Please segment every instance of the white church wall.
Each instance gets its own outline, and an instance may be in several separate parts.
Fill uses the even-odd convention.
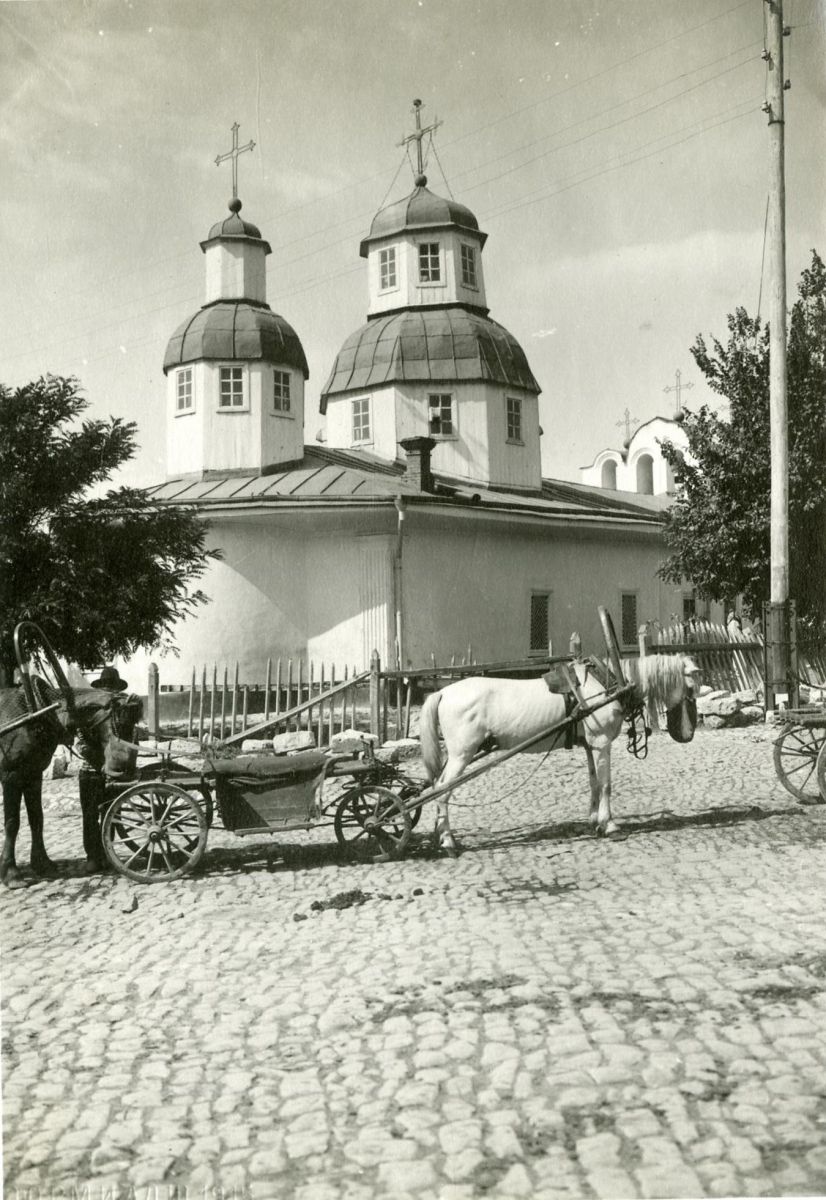
[[[394,620],[392,571],[396,516],[394,512],[366,517],[360,533],[335,518],[305,520],[269,520],[216,518],[211,525],[210,544],[222,548],[223,560],[211,564],[199,586],[211,599],[190,618],[175,625],[174,638],[178,654],[140,653],[123,665],[122,673],[135,691],[145,691],[149,662],[157,662],[163,685],[188,685],[193,671],[217,662],[220,679],[226,664],[231,678],[237,661],[241,682],[264,682],[267,657],[309,661],[364,669],[374,648],[387,663],[392,653]]]
[[[657,619],[666,624],[672,612],[682,613],[683,589],[663,583],[656,575],[663,549],[658,537],[649,533],[632,537],[615,530],[592,534],[543,529],[528,531],[512,522],[471,524],[426,519],[414,511],[409,519],[404,552],[404,641],[406,666],[425,666],[433,652],[441,662],[465,652],[469,642],[478,661],[528,657],[530,650],[530,596],[533,591],[550,593],[550,631],[555,653],[566,653],[571,632],[579,631],[586,651],[597,652],[602,645],[597,606],[606,605],[620,628],[623,592],[635,594],[638,621]]]
[[[538,399],[536,395],[486,384],[485,389],[487,393],[488,441],[490,448],[490,478],[492,483],[505,487],[538,489],[541,485],[541,460]],[[507,441],[507,401],[509,396],[519,400],[521,404],[522,435],[519,441]]]
[[[261,466],[301,460],[304,452],[304,380],[302,371],[261,364],[262,405],[263,409],[261,432],[262,436]],[[290,375],[290,407],[288,411],[276,410],[273,393],[273,372],[277,369]]]
[[[223,299],[243,299],[266,302],[266,252],[263,246],[257,247],[248,242],[223,242],[210,244],[205,250],[206,304]]]
[[[331,447],[346,449],[365,449],[382,458],[393,461],[397,455],[394,407],[394,389],[392,385],[384,388],[331,397],[328,403],[326,422],[327,444]],[[370,398],[371,437],[367,442],[353,442],[353,401],[362,398]]]
[[[406,307],[450,304],[459,302],[478,307],[486,307],[482,255],[478,241],[471,233],[445,229],[424,229],[416,234],[396,235],[370,245],[368,252],[369,310],[371,315]],[[419,245],[426,242],[439,244],[441,281],[422,285],[419,281]],[[397,284],[394,288],[381,289],[380,259],[381,250],[395,248]],[[461,244],[473,247],[475,252],[476,288],[463,283],[461,264]]]
[[[167,407],[166,432],[167,454],[167,472],[170,477],[181,475],[200,474],[203,467],[206,376],[207,364],[201,362],[188,365],[185,369],[192,371],[193,404],[191,411],[177,412],[177,385],[180,368],[170,371],[166,377]]]

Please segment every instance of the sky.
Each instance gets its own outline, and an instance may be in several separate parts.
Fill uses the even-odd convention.
[[[0,276],[0,381],[13,387],[46,373],[77,376],[90,403],[90,414],[137,421],[139,451],[118,482],[153,483],[165,478],[163,353],[170,335],[204,303],[204,260],[199,245],[232,196],[230,171],[214,159],[230,148],[233,121],[256,149],[238,160],[243,216],[257,224],[274,251],[267,260],[268,301],[298,332],[309,361],[305,429],[308,444],[324,426],[317,402],[339,347],[367,316],[366,264],[357,251],[378,208],[412,191],[412,169],[399,142],[413,127],[412,100],[422,99],[424,121],[442,121],[427,151],[429,187],[468,205],[489,237],[483,258],[490,315],[516,335],[540,384],[543,474],[573,481],[602,448],[622,444],[626,409],[632,421],[673,415],[675,372],[681,370],[684,405],[717,404],[689,354],[698,333],[726,338],[726,315],[738,306],[765,313],[764,238],[770,157],[765,113],[764,0],[339,0],[6,0],[0,4],[0,218],[4,262]],[[790,302],[813,247],[825,255],[826,0],[784,0],[786,76],[787,263]]]

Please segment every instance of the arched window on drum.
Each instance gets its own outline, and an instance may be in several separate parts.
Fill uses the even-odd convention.
[[[602,464],[601,473],[601,487],[616,490],[617,486],[617,463],[613,460],[607,460]]]
[[[650,454],[642,454],[638,460],[636,470],[637,484],[636,489],[638,493],[642,494],[653,495],[654,491],[653,480],[653,460]]]

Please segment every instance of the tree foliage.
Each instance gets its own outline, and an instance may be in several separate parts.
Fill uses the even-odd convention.
[[[15,390],[0,386],[0,665],[6,673],[13,667],[12,633],[18,620],[32,619],[41,626],[60,655],[90,669],[109,659],[169,641],[172,625],[207,599],[194,585],[216,553],[205,549],[207,527],[192,510],[156,505],[145,490],[128,487],[100,490],[114,472],[135,454],[136,424],[118,419],[81,419],[88,405],[75,379],[47,376]]]
[[[671,583],[689,577],[703,597],[722,601],[741,593],[752,614],[759,616],[761,603],[770,595],[770,468],[769,329],[741,308],[728,317],[728,342],[698,337],[691,353],[712,389],[728,402],[728,412],[720,416],[705,406],[681,416],[688,443],[687,456],[671,442],[663,443],[663,454],[673,469],[678,496],[666,517],[665,536],[670,552],[659,573]],[[790,594],[797,602],[798,617],[811,624],[821,624],[826,616],[826,267],[815,251],[809,268],[803,272],[788,326],[787,377],[789,488]]]

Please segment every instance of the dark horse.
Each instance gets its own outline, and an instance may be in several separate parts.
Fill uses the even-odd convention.
[[[15,847],[20,825],[21,800],[25,802],[31,833],[31,867],[36,876],[48,876],[56,873],[56,867],[47,854],[43,838],[42,775],[59,744],[71,745],[76,733],[82,733],[86,743],[98,749],[107,774],[116,777],[128,774],[135,764],[136,748],[117,737],[117,698],[108,692],[89,688],[61,689],[58,693],[40,679],[29,677],[37,704],[37,711],[49,710],[30,720],[31,702],[21,687],[0,689],[0,782],[3,790],[4,840],[0,865],[0,881],[13,888],[24,885],[15,857]]]

